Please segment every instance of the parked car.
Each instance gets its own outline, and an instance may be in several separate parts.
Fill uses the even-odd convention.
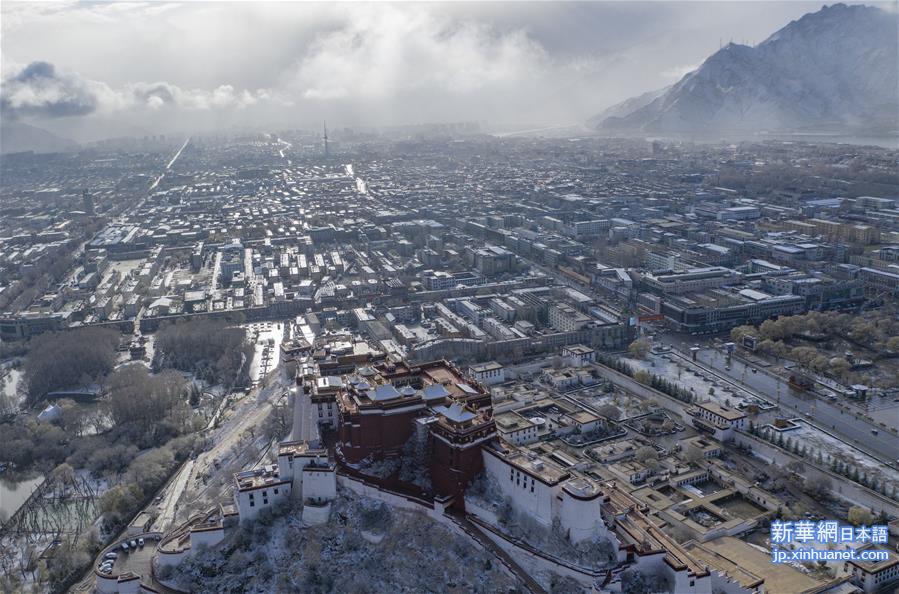
[[[137,547],[137,541],[132,539],[129,543],[129,545],[132,549],[136,549]]]
[[[113,560],[117,559],[118,555],[117,553],[113,552],[108,552],[104,557],[105,560]]]
[[[137,542],[137,543],[139,547],[143,547],[145,544],[145,542],[143,538],[139,538]]]
[[[126,554],[129,550],[129,546],[127,542],[123,542],[121,546],[122,551],[126,552]]]

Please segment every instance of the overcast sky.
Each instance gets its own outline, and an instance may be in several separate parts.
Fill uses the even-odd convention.
[[[332,127],[471,120],[498,125],[543,125],[576,123],[628,97],[671,84],[728,41],[758,43],[790,21],[822,7],[820,2],[499,2],[365,4],[349,3],[301,3],[123,2],[19,3],[3,0],[0,45],[2,76],[2,115],[81,138],[204,129],[237,125],[277,129],[315,126],[326,117]]]

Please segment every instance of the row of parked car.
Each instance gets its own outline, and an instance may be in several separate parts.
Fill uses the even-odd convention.
[[[107,574],[111,573],[114,565],[119,556],[118,552],[112,551],[105,554],[99,566],[99,571],[102,573]],[[145,541],[142,537],[137,539],[133,539],[129,541],[123,541],[119,547],[122,553],[126,553],[126,554],[139,548],[143,548],[145,544]],[[159,536],[152,536],[153,540],[159,540]]]

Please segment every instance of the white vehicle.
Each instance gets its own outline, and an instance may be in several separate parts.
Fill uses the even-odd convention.
[[[129,550],[129,546],[127,542],[123,542],[121,546],[122,551],[126,552],[126,554]]]
[[[131,540],[129,543],[129,544],[132,549],[136,549],[137,547],[137,543],[135,540]]]
[[[139,547],[143,547],[145,543],[144,539],[143,538],[139,538],[137,542],[137,543]]]
[[[117,553],[113,552],[108,552],[104,557],[105,560],[113,560],[117,559],[118,555]]]

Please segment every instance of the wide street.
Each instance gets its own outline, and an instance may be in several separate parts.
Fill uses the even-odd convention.
[[[828,401],[795,391],[789,387],[787,382],[760,368],[753,371],[753,367],[734,357],[728,370],[725,355],[717,349],[705,346],[697,353],[697,362],[723,381],[734,384],[769,400],[778,402],[783,410],[804,418],[811,423],[836,434],[885,463],[899,466],[899,437],[857,415],[855,411],[844,409]],[[698,339],[694,336],[666,331],[655,334],[655,339],[678,351],[689,359],[690,346],[707,344],[711,337],[705,336]],[[552,269],[532,263],[536,268],[553,277],[562,284],[576,288],[595,298],[600,298],[595,292]],[[879,419],[891,427],[899,427],[899,411],[892,409],[883,412],[890,417]]]
[[[899,457],[899,438],[885,429],[874,425],[865,419],[826,400],[793,390],[785,381],[759,368],[753,373],[752,366],[736,358],[731,359],[730,369],[727,369],[725,354],[713,348],[705,347],[698,352],[696,362],[722,379],[736,384],[780,404],[781,408],[802,417],[816,425],[841,437],[886,463],[896,464]],[[696,341],[694,337],[662,332],[656,339],[678,350],[689,359],[689,349]],[[897,420],[891,419],[894,426]]]

